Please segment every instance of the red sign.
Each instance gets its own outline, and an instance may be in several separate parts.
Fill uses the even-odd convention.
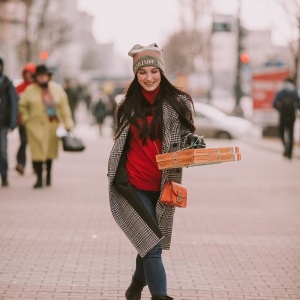
[[[252,77],[252,87],[253,109],[256,110],[268,110],[273,109],[272,103],[274,99],[276,93],[280,88],[284,79],[290,75],[290,71],[287,69],[267,69],[262,71],[254,73]]]

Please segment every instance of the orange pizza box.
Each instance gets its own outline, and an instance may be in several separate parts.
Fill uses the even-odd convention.
[[[179,167],[188,167],[204,165],[216,164],[220,163],[236,161],[240,161],[241,159],[241,154],[240,153],[236,154],[221,155],[218,157],[209,157],[207,156],[203,158],[196,156],[194,157],[194,161],[191,163],[182,162],[178,162],[177,165]]]
[[[199,160],[196,162],[190,160],[192,159],[185,159],[187,158],[180,160],[170,160],[166,161],[158,162],[158,168],[161,170],[165,169],[178,168],[196,166],[202,165],[206,165],[219,163],[223,162],[219,160]]]
[[[167,153],[156,155],[156,161],[158,162],[168,160],[176,159],[193,156],[204,155],[209,155],[214,154],[218,155],[223,154],[234,154],[239,153],[239,148],[237,147],[224,147],[222,148],[209,148],[189,149],[183,150],[175,152]]]
[[[237,161],[241,160],[241,156],[240,152],[235,154],[231,154],[209,155],[201,155],[193,156],[191,155],[187,157],[172,159],[167,160],[158,162],[158,167],[160,170],[165,169],[183,167],[188,167],[200,165],[204,165],[220,163],[224,162]]]
[[[235,153],[237,154],[227,154],[213,155],[207,156],[209,155],[203,156],[202,155],[194,156],[193,162],[196,163],[204,161],[212,162],[210,161],[217,162],[221,162],[234,161],[241,160],[241,154],[239,153]]]
[[[195,156],[203,154],[203,155],[214,154],[233,154],[240,153],[239,151],[239,147],[223,147],[219,148],[205,148],[193,149],[194,153]]]

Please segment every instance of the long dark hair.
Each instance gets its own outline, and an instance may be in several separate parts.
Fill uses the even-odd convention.
[[[120,135],[124,128],[130,123],[136,126],[139,130],[139,135],[144,145],[149,134],[152,141],[156,138],[163,139],[163,101],[169,103],[176,112],[182,125],[193,132],[196,130],[193,122],[192,111],[194,108],[191,96],[187,93],[175,87],[165,76],[161,71],[161,80],[159,93],[153,105],[148,102],[142,94],[141,88],[136,75],[128,88],[124,99],[118,107],[116,115],[116,123],[117,125],[115,135],[115,139]],[[153,118],[149,128],[147,123],[146,116],[153,112]]]

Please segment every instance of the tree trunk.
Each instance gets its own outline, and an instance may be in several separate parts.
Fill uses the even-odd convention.
[[[30,23],[29,25],[30,15],[30,10],[32,6],[33,0],[24,0],[25,10],[24,24],[25,34],[25,58],[26,62],[28,62],[32,60],[32,45],[30,40],[29,31]]]
[[[294,58],[295,69],[294,70],[294,80],[296,84],[297,89],[298,87],[298,82],[299,74],[298,76],[299,70],[299,66],[300,50],[300,17],[298,17],[298,43],[296,52]]]
[[[25,17],[24,21],[25,31],[25,58],[26,62],[32,61],[31,60],[31,45],[29,37],[29,22],[30,10],[32,2],[31,0],[26,0],[28,1],[24,1],[25,7]]]

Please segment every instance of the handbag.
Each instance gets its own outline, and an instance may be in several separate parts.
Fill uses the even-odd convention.
[[[169,206],[174,207],[178,207],[185,208],[187,205],[187,188],[180,184],[173,181],[167,180],[164,186],[160,200],[160,202]],[[158,154],[159,154],[158,148],[154,140],[153,142],[154,144]]]
[[[166,182],[163,189],[160,201],[164,204],[165,204],[172,207],[178,207],[185,208],[187,205],[187,188],[181,184],[177,183],[173,181],[166,181]]]
[[[84,150],[85,149],[85,145],[83,144],[82,140],[76,137],[70,135],[66,135],[66,136],[61,137],[63,146],[63,150],[69,152],[80,152]]]

